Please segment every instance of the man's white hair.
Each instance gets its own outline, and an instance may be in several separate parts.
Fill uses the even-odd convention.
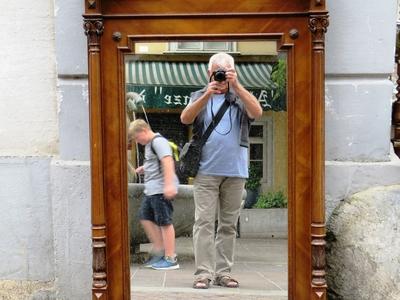
[[[224,67],[229,66],[233,68],[234,66],[234,58],[230,55],[224,52],[220,52],[215,54],[210,57],[208,66],[208,70],[211,71],[213,65],[218,65],[216,66]]]

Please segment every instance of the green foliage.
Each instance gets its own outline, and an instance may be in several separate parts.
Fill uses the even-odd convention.
[[[245,184],[245,188],[249,190],[257,190],[261,185],[261,177],[262,171],[261,173],[260,167],[254,164],[250,164],[249,169],[249,176]]]
[[[283,192],[279,191],[275,192],[270,191],[265,194],[262,194],[258,196],[256,204],[255,203],[254,208],[286,208],[287,206],[287,199]]]
[[[286,61],[283,59],[279,59],[278,63],[276,64],[271,73],[271,79],[274,83],[275,87],[275,93],[272,100],[278,100],[281,96],[285,94],[286,86]]]

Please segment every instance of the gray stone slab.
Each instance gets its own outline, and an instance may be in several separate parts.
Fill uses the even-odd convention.
[[[240,215],[240,234],[241,238],[287,238],[288,234],[288,222],[287,209],[259,209],[254,208],[250,209],[242,209]]]
[[[400,181],[400,160],[396,157],[393,161],[385,163],[366,163],[344,162],[335,162],[327,161],[325,164],[325,177],[326,181],[325,186],[325,196],[326,220],[328,220],[332,212],[341,201],[355,193],[374,186],[398,184]]]
[[[79,75],[88,73],[87,60],[87,40],[84,33],[83,24],[84,2],[80,0],[68,0],[70,1],[55,0],[55,26],[57,66],[58,74],[67,75]]]
[[[59,133],[60,139],[59,144],[60,158],[64,160],[79,160],[84,161],[90,159],[89,128],[88,88],[86,80],[64,81],[59,87],[60,110],[59,111]]]
[[[55,263],[57,282],[56,281],[60,299],[90,299],[92,278],[91,218],[90,183],[90,168],[88,162],[79,162],[61,161],[53,160],[51,166],[51,183],[54,233]]]
[[[355,161],[386,161],[390,160],[389,154],[390,150],[391,107],[393,83],[386,78],[362,78],[361,76],[356,78],[335,78],[329,77],[326,82],[325,115],[326,160]]]
[[[159,296],[164,299],[197,299],[287,299],[288,280],[287,249],[287,239],[246,239],[240,238],[236,240],[235,257],[235,263],[232,270],[232,275],[240,281],[240,289],[228,289],[212,285],[210,289],[206,290],[193,290],[192,286],[194,275],[194,260],[192,251],[192,239],[182,237],[176,239],[176,250],[179,259],[180,254],[193,259],[179,262],[181,267],[179,270],[166,271],[160,271],[149,269],[140,269],[139,265],[131,264],[132,284],[132,296],[135,299],[157,299],[153,297]],[[272,257],[280,257],[280,264],[275,264],[270,263]],[[145,251],[150,249],[150,244],[142,244],[140,250]]]
[[[336,0],[327,2],[330,18],[330,24],[326,36],[326,73],[331,74],[391,74],[393,69],[393,63],[395,39],[397,0],[373,1],[355,0],[351,1],[345,0]]]
[[[0,220],[1,235],[0,244],[0,278],[4,279],[50,281],[54,279],[54,254],[50,189],[49,185],[50,179],[49,169],[50,157],[0,157],[0,197],[1,201]]]

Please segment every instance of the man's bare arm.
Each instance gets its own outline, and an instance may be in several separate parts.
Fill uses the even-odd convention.
[[[237,78],[237,74],[234,68],[228,68],[226,72],[226,77],[229,82],[241,100],[242,100],[246,110],[248,117],[252,119],[257,119],[261,117],[263,112],[260,104],[256,98],[240,84]]]
[[[199,113],[203,108],[209,100],[213,94],[221,94],[225,92],[226,88],[226,84],[215,81],[211,81],[207,86],[206,90],[202,96],[198,98],[195,102],[193,102],[190,104],[182,111],[181,116],[181,122],[184,124],[192,124]]]
[[[235,88],[235,90],[239,97],[242,101],[245,107],[248,117],[252,119],[259,119],[262,115],[263,111],[261,106],[257,99],[239,83]]]
[[[186,107],[182,112],[180,117],[183,124],[192,124],[195,119],[204,106],[208,101],[211,95],[208,93],[204,93],[200,98],[186,106]]]
[[[163,167],[164,187],[164,197],[167,199],[172,199],[176,196],[177,192],[174,182],[175,169],[174,162],[172,156],[164,156],[161,160],[162,165]]]

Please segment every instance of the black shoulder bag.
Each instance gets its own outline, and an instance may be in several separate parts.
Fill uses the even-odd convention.
[[[231,104],[225,99],[225,100],[212,121],[202,136],[199,140],[192,140],[186,143],[182,149],[180,153],[179,162],[179,171],[181,175],[188,177],[195,177],[198,171],[201,157],[202,148],[205,143],[213,130],[217,126],[227,109]]]

